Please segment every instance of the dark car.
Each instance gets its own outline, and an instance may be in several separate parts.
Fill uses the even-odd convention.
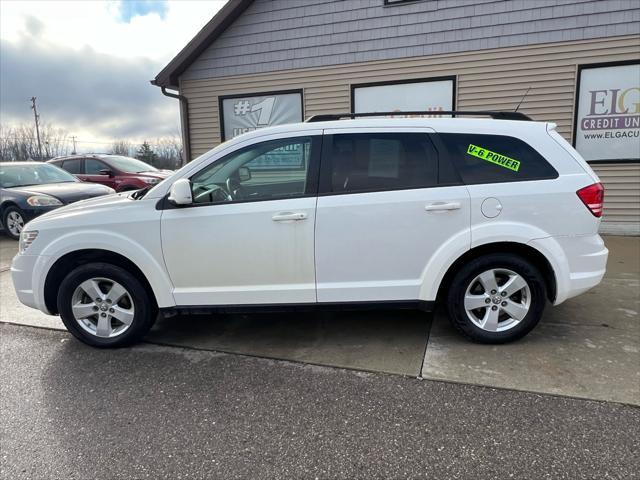
[[[17,240],[24,225],[33,218],[61,206],[81,200],[114,193],[114,189],[104,186],[81,182],[72,175],[57,167],[46,163],[30,162],[0,162],[0,221],[6,234]]]
[[[99,154],[86,154],[63,157],[58,157],[48,162],[61,168],[74,175],[81,180],[87,182],[98,183],[113,188],[118,192],[136,190],[155,185],[173,173],[172,171],[160,170],[146,163],[134,158],[119,155]]]

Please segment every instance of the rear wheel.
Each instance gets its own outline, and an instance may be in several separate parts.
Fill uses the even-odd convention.
[[[7,208],[4,212],[2,219],[2,223],[4,227],[6,234],[17,241],[20,237],[21,232],[26,222],[25,221],[24,213],[17,207],[11,207]]]
[[[543,277],[535,266],[519,256],[508,254],[491,254],[473,260],[461,268],[454,276],[447,297],[447,306],[451,322],[461,333],[471,340],[482,343],[505,343],[522,337],[534,328],[541,318],[546,302],[546,287]]]
[[[104,348],[125,346],[139,341],[148,331],[154,323],[157,312],[155,305],[144,287],[137,278],[121,267],[104,263],[93,263],[76,268],[62,281],[58,295],[58,310],[67,329],[77,338],[90,345]]]

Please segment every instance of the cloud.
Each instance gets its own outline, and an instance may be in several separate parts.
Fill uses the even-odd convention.
[[[132,2],[125,0],[116,2],[48,0],[44,1],[10,1],[0,0],[0,38],[14,43],[38,31],[32,27],[35,18],[45,25],[39,36],[50,43],[78,50],[88,45],[98,52],[124,57],[144,56],[166,63],[199,31],[226,2],[226,0],[187,0],[155,2],[145,8],[145,2]],[[130,9],[129,13],[123,13],[123,9]],[[155,9],[148,13],[148,8]]]
[[[139,1],[13,1],[0,1],[0,122],[7,123],[33,122],[29,99],[32,95],[38,97],[38,107],[42,122],[51,123],[86,141],[100,142],[120,138],[138,141],[179,132],[179,110],[177,100],[165,97],[149,82],[166,64],[224,4],[227,0],[188,0],[153,2]]]
[[[29,15],[25,17],[25,28],[28,34],[33,37],[40,37],[45,29],[45,24],[39,19],[33,16]]]
[[[163,19],[165,18],[168,10],[168,5],[166,1],[154,0],[121,0],[118,5],[119,19],[124,22],[130,22],[133,17],[140,16],[145,16],[151,14],[157,14]]]
[[[3,122],[31,121],[29,97],[37,96],[41,121],[65,127],[72,135],[74,129],[84,130],[88,124],[96,138],[128,138],[143,139],[178,133],[179,121],[177,101],[163,96],[158,88],[148,82],[163,65],[145,58],[122,58],[97,52],[87,47],[77,50],[25,39],[16,43],[0,41],[0,100]]]

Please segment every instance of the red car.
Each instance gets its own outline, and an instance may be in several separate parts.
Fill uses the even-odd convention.
[[[112,188],[119,192],[136,190],[155,185],[174,172],[166,170],[160,170],[146,163],[136,159],[119,155],[99,154],[88,154],[63,157],[58,157],[48,161],[74,175],[79,179],[86,182],[98,183]]]

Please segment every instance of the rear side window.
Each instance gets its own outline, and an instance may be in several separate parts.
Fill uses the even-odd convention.
[[[465,184],[476,184],[551,179],[559,177],[557,171],[532,147],[518,138],[507,136],[495,135],[443,133],[439,136],[449,152],[449,157],[456,167]]]
[[[81,174],[81,160],[79,159],[72,159],[70,160],[63,160],[62,165],[58,164],[56,164],[68,172],[72,174]]]
[[[323,164],[325,190],[338,193],[390,190],[429,187],[437,184],[438,174],[438,157],[427,135],[416,133],[372,133],[370,134],[334,134],[325,137]]]

